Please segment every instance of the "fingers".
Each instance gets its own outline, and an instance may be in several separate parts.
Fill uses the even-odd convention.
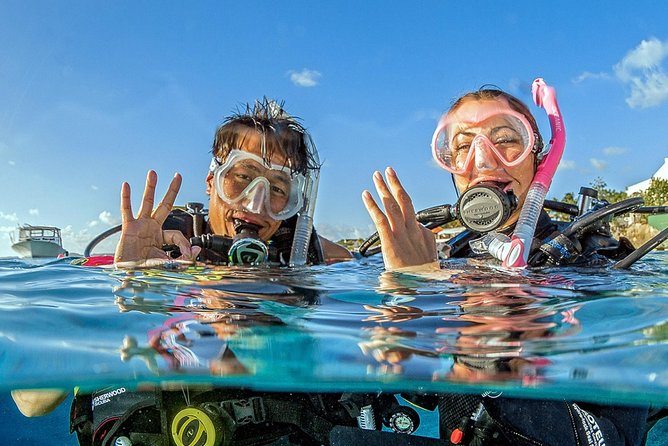
[[[400,208],[405,222],[408,223],[415,220],[415,211],[410,197],[402,185],[396,173],[393,168],[389,167],[386,170],[386,177],[388,181],[388,184],[393,196]]]
[[[172,244],[178,246],[182,254],[180,259],[185,260],[194,260],[199,254],[201,247],[196,246],[192,247],[190,241],[186,239],[182,232],[177,230],[164,230],[163,233],[163,239],[166,244]]]
[[[145,187],[141,206],[139,211],[138,218],[150,218],[153,210],[154,202],[155,190],[157,182],[157,175],[155,171],[149,170],[147,174]]]
[[[157,220],[161,224],[163,223],[171,211],[175,200],[182,184],[182,178],[180,174],[176,173],[173,178],[167,191],[163,199],[153,213],[153,218]]]
[[[365,190],[362,194],[362,198],[366,208],[380,235],[382,239],[389,229],[389,224],[388,220],[386,216],[375,201],[369,191]]]
[[[380,172],[376,171],[373,175],[373,179],[377,192],[384,207],[387,219],[392,229],[396,229],[399,222],[404,222],[403,213],[397,201],[387,185]]]
[[[131,192],[130,185],[126,182],[122,182],[121,192],[120,209],[122,224],[126,224],[134,219],[132,211],[131,202]]]

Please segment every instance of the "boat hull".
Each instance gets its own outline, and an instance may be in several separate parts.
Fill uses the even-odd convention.
[[[57,257],[61,254],[65,254],[66,250],[56,243],[46,241],[30,240],[28,241],[21,241],[13,244],[12,248],[20,257],[33,258],[48,258]]]

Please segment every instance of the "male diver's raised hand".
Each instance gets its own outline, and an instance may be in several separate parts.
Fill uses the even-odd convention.
[[[433,233],[417,221],[411,198],[401,184],[396,173],[392,168],[388,167],[385,172],[387,180],[386,182],[380,172],[376,171],[373,176],[373,180],[380,199],[386,211],[382,211],[369,192],[365,190],[362,195],[363,201],[377,229],[381,242],[383,259],[387,270],[393,270],[412,267],[432,267],[437,266],[437,255],[435,237]]]
[[[157,173],[151,169],[147,175],[145,188],[140,209],[136,219],[133,214],[131,204],[131,192],[130,185],[126,182],[122,183],[120,211],[122,220],[122,230],[120,239],[116,248],[114,261],[117,266],[149,266],[153,264],[159,264],[171,260],[167,253],[162,249],[163,245],[177,245],[183,255],[178,259],[187,260],[192,260],[198,255],[200,247],[191,247],[190,243],[179,230],[162,230],[162,226],[171,211],[182,182],[181,174],[176,173],[164,197],[154,210],[154,204],[155,190],[157,182]]]

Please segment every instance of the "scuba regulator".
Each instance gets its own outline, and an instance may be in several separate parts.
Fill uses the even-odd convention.
[[[259,226],[239,219],[233,221],[234,228],[236,235],[232,238],[211,234],[203,234],[205,212],[201,203],[186,203],[187,215],[192,216],[192,236],[190,242],[192,246],[197,246],[210,251],[230,265],[259,265],[267,262],[270,256],[269,249],[259,236]],[[180,256],[180,251],[174,245],[167,245],[162,248],[170,252],[171,257],[176,258]]]
[[[259,226],[240,220],[234,220],[234,228],[236,233],[235,237],[231,239],[223,236],[211,234],[205,234],[191,237],[190,241],[192,246],[198,246],[215,252],[220,255],[227,256],[228,264],[233,265],[259,265],[267,262],[269,258],[269,250],[267,246],[259,237],[258,232]]]
[[[478,233],[485,233],[493,231],[504,225],[510,216],[517,209],[518,201],[512,190],[505,191],[495,182],[481,182],[462,193],[455,205],[439,205],[417,212],[415,219],[429,229],[433,229],[458,219],[467,229]],[[376,254],[381,250],[380,246],[371,247],[380,240],[377,232],[363,242],[359,249],[360,255],[366,257]]]
[[[453,211],[455,217],[458,218],[465,227],[470,230],[481,233],[485,233],[493,231],[502,226],[508,219],[517,207],[518,201],[512,190],[505,192],[496,184],[491,182],[482,182],[464,191],[459,198]]]

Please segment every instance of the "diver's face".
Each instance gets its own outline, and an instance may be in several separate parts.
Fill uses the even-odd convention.
[[[206,191],[210,198],[209,205],[209,223],[214,234],[233,237],[237,234],[234,228],[234,220],[241,220],[256,225],[260,228],[258,232],[260,239],[267,241],[272,237],[281,225],[281,221],[271,218],[267,213],[265,208],[261,207],[259,213],[251,212],[243,207],[241,203],[229,204],[222,200],[216,191],[213,173],[209,172],[206,181]],[[237,149],[262,157],[261,142],[261,135],[256,131],[249,129],[247,134],[242,138],[243,144]],[[271,164],[286,165],[287,160],[285,154],[274,151],[270,160]]]
[[[507,225],[513,224],[517,221],[529,187],[534,176],[534,163],[536,154],[532,153],[517,165],[510,167],[500,161],[493,151],[482,146],[476,151],[474,161],[469,163],[463,173],[454,175],[455,184],[460,193],[482,182],[492,182],[497,184],[505,191],[512,190],[518,199],[518,208],[509,218]],[[469,122],[475,121],[476,116],[484,115],[488,111],[497,111],[505,109],[513,113],[514,111],[503,97],[498,99],[478,101],[474,100],[466,101],[456,109],[450,112],[448,116],[456,121]]]

